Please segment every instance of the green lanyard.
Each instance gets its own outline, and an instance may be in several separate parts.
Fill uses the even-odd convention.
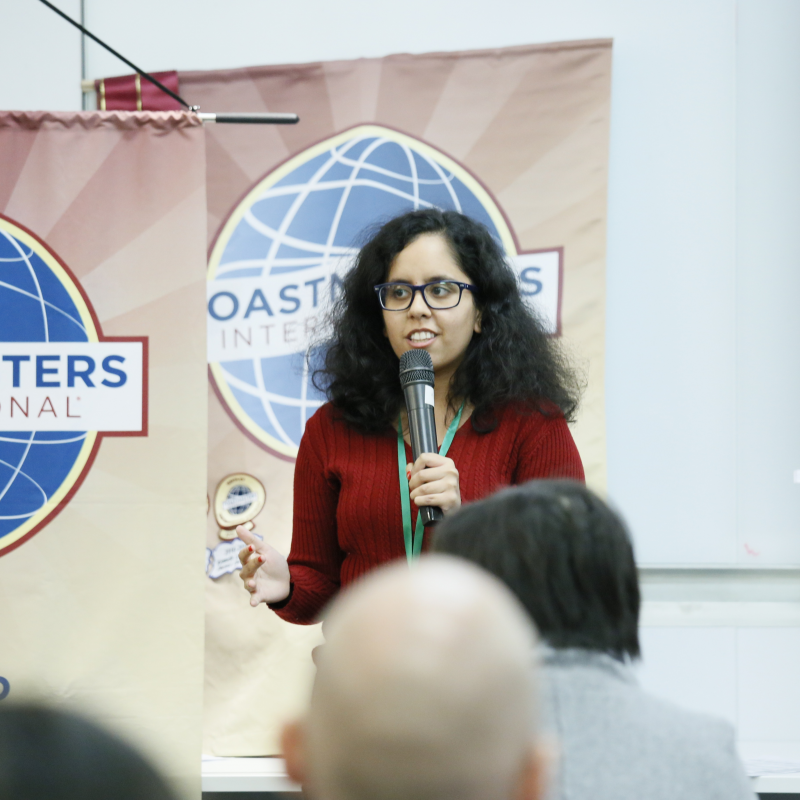
[[[412,538],[411,509],[410,493],[406,471],[406,453],[402,430],[402,421],[401,418],[398,422],[398,460],[401,503],[405,548],[408,561],[410,566],[420,556],[424,534],[424,527],[422,523],[422,515],[418,513],[415,530]],[[463,402],[455,417],[449,426],[443,443],[439,453],[442,457],[446,455],[458,429],[464,407]]]

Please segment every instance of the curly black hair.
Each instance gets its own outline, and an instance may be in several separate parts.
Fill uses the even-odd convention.
[[[373,287],[386,280],[394,258],[421,234],[441,234],[447,239],[458,265],[476,287],[474,299],[481,316],[481,332],[474,335],[451,383],[449,395],[452,401],[468,400],[474,407],[472,421],[476,431],[489,431],[497,425],[492,409],[513,400],[546,414],[562,413],[568,421],[573,421],[580,393],[580,382],[556,340],[548,335],[541,322],[522,301],[516,275],[506,261],[502,249],[484,225],[461,213],[430,208],[403,214],[385,223],[360,251],[352,269],[347,273],[332,311],[330,338],[322,344],[322,364],[312,365],[313,384],[324,393],[346,421],[364,432],[378,432],[393,424],[405,402],[398,375],[398,359],[385,336],[382,311]]]

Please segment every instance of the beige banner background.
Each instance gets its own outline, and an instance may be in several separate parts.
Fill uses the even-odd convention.
[[[385,58],[180,74],[181,94],[207,111],[294,111],[301,117],[299,126],[209,126],[207,134],[208,228],[210,241],[246,191],[275,166],[318,141],[361,123],[379,123],[419,138],[463,164],[487,187],[507,216],[522,251],[564,247],[564,278],[561,314],[563,340],[586,376],[587,387],[574,433],[591,486],[603,493],[606,484],[603,382],[605,311],[605,232],[611,57],[611,41],[597,40],[481,51],[390,56]],[[207,582],[206,685],[204,750],[219,755],[255,755],[276,752],[279,721],[299,706],[311,673],[309,649],[321,640],[318,629],[288,626],[264,608],[250,609],[236,573]],[[265,484],[268,498],[255,530],[284,552],[289,552],[293,463],[274,457],[244,436],[211,394],[209,420],[209,496],[222,478],[233,472],[249,472]],[[219,544],[217,525],[209,518],[208,547]]]
[[[203,666],[203,519],[205,514],[206,406],[204,251],[206,202],[204,132],[196,119],[180,113],[0,113],[0,212],[31,230],[48,244],[75,274],[94,307],[105,335],[149,337],[149,436],[102,438],[95,462],[74,497],[46,527],[0,560],[0,673],[11,683],[10,699],[33,695],[91,713],[144,749],[186,797],[199,798]]]

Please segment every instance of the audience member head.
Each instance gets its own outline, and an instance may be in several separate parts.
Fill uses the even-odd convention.
[[[129,745],[80,716],[33,703],[15,704],[4,701],[0,706],[0,797],[4,800],[141,800],[174,800],[175,796],[150,764]]]
[[[336,601],[326,622],[326,643],[321,652],[310,707],[304,720],[285,727],[283,743],[288,772],[316,800],[533,800],[540,797],[541,759],[536,742],[534,631],[523,610],[505,587],[484,572],[460,560],[434,556],[424,557],[415,569],[399,563],[375,571]]]
[[[508,489],[487,499],[467,505],[437,525],[433,543],[434,551],[460,556],[488,570],[511,588],[533,618],[542,638],[554,648],[581,648],[609,653],[619,659],[639,657],[638,624],[640,598],[637,574],[631,541],[622,519],[584,485],[573,481],[533,481],[523,486]]]

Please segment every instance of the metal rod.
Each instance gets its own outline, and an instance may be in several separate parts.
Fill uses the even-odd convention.
[[[295,124],[299,122],[299,115],[291,113],[207,113],[199,112],[198,115],[201,120],[206,123],[229,124]]]
[[[82,85],[87,73],[86,66],[86,37],[82,30],[81,32],[81,77]],[[81,26],[85,26],[85,0],[80,0],[80,18]],[[82,102],[82,108],[85,112],[87,108],[87,99],[83,91],[81,96]]]
[[[181,104],[186,110],[192,110],[192,107],[184,100],[146,72],[138,67],[132,62],[116,51],[103,41],[89,31],[81,24],[74,20],[47,0],[39,0],[44,4],[75,27],[79,29],[83,34],[89,37],[122,61],[131,68]]]
[[[116,51],[103,41],[86,29],[82,23],[84,19],[84,0],[80,4],[82,22],[78,23],[47,0],[39,0],[44,4],[75,27],[79,29],[84,36],[88,36],[162,91],[177,101],[187,110],[196,113],[203,122],[223,124],[295,124],[299,122],[298,114],[286,113],[199,113],[199,107],[190,105],[177,94],[173,92],[153,77]],[[82,37],[81,44],[82,77],[81,86],[84,93],[92,91],[93,83],[86,80],[85,46],[85,39]]]

